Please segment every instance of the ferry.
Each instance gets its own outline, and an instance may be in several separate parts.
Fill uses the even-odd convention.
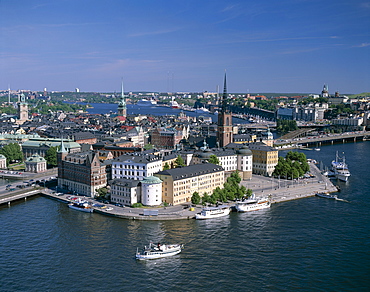
[[[238,212],[243,212],[254,211],[269,208],[271,207],[271,203],[269,199],[267,198],[255,198],[254,194],[251,198],[236,203],[235,207]]]
[[[68,203],[69,208],[76,210],[85,212],[89,212],[89,213],[93,212],[93,208],[92,207],[86,200],[78,199],[77,200],[69,204]]]
[[[199,219],[197,220],[204,219],[208,219],[221,217],[229,215],[230,211],[230,207],[226,205],[220,205],[222,206],[215,207],[211,207],[203,208],[201,212],[197,214],[196,213],[195,219]]]
[[[148,247],[146,246],[145,246],[140,253],[137,247],[136,257],[137,260],[146,260],[155,259],[172,256],[178,254],[182,251],[184,245],[180,244],[159,244],[161,243],[156,244],[150,243]]]
[[[197,113],[209,113],[209,110],[208,109],[204,107],[199,107],[201,108],[198,108],[194,111]]]
[[[143,99],[139,100],[136,104],[139,106],[143,106],[148,107],[157,106],[157,101],[154,100]]]
[[[343,157],[339,157],[338,152],[336,152],[336,159],[332,161],[331,165],[332,167],[332,171],[333,171],[336,178],[342,181],[346,182],[350,176],[351,175],[348,169],[348,167],[346,163],[345,162],[345,158],[344,154]]]
[[[178,105],[177,101],[173,100],[170,102],[170,107],[175,109],[179,108],[179,103]]]
[[[329,199],[337,199],[337,195],[333,195],[328,193],[316,193],[316,196]]]

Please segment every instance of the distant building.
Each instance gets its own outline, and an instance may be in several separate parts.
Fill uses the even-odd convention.
[[[325,83],[322,91],[321,94],[322,97],[327,97],[325,98],[329,97],[328,85],[326,84]]]
[[[45,155],[47,151],[50,147],[56,147],[60,148],[62,143],[62,139],[60,139],[54,138],[56,139],[48,138],[31,138],[27,141],[24,141],[22,145],[22,151],[25,157],[26,158],[27,158],[35,154],[37,154],[41,156],[41,157],[45,157]],[[78,152],[82,149],[81,148],[80,144],[70,140],[63,140],[64,146],[68,153],[73,153]]]
[[[160,149],[175,149],[180,142],[183,138],[183,131],[172,128],[168,129],[169,128],[155,128],[151,133],[151,144]]]
[[[20,99],[20,101],[18,104],[18,119],[17,123],[20,124],[22,124],[27,121],[29,117],[28,114],[28,105],[25,100],[25,96],[22,92]]]

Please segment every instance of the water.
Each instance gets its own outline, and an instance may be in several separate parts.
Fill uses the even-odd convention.
[[[216,220],[198,221],[194,220],[151,222],[132,221],[79,212],[68,208],[65,204],[42,197],[38,197],[0,208],[0,221],[2,225],[0,232],[0,291],[243,291],[367,291],[370,287],[369,270],[370,264],[369,199],[370,192],[369,167],[370,142],[355,143],[322,147],[320,152],[306,151],[306,156],[323,161],[327,165],[335,158],[335,150],[344,151],[352,174],[349,182],[340,184],[342,191],[337,195],[350,203],[314,197],[276,204],[269,209],[256,212],[236,214]],[[145,262],[134,260],[135,249],[150,242],[185,243],[185,249],[178,256]]]
[[[96,214],[88,214],[69,209],[65,204],[42,197],[37,197],[7,206],[0,206],[0,291],[295,291],[369,291],[370,248],[369,213],[370,177],[369,173],[370,157],[370,142],[360,142],[321,147],[321,151],[303,151],[308,157],[321,161],[328,166],[335,157],[335,151],[344,152],[352,175],[347,183],[338,183],[342,189],[338,196],[348,202],[330,200],[314,197],[276,204],[269,209],[247,213],[232,213],[229,217],[202,221],[190,220],[150,222],[119,219]],[[186,247],[181,254],[173,257],[150,261],[137,261],[133,258],[137,248],[151,242],[183,243]]]
[[[127,104],[127,115],[139,115],[137,114],[145,115],[155,115],[159,116],[172,115],[179,115],[181,111],[182,111],[188,116],[193,117],[203,116],[206,117],[211,117],[213,122],[217,122],[217,115],[210,113],[197,113],[189,111],[183,111],[184,110],[161,106],[151,107],[139,106],[135,104]],[[117,104],[101,103],[88,103],[93,107],[88,109],[87,108],[87,112],[91,114],[106,114],[112,112],[117,112]],[[250,123],[246,120],[233,117],[233,123],[237,124],[246,123]],[[85,103],[78,103],[81,104],[87,104]]]

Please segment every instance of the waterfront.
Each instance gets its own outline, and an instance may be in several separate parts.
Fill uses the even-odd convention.
[[[197,113],[193,111],[187,111],[180,109],[173,108],[165,106],[141,107],[135,104],[127,104],[127,115],[155,115],[159,116],[174,115],[178,115],[183,111],[187,116],[192,117],[204,116],[205,117],[211,117],[212,121],[217,123],[217,115],[210,113]],[[87,112],[91,114],[106,114],[113,113],[117,112],[117,104],[105,103],[88,103],[93,107],[87,109]],[[237,123],[241,124],[246,123],[250,123],[246,120],[242,119],[233,117],[233,123]],[[87,104],[85,103],[78,103],[81,104]]]
[[[370,234],[369,227],[369,202],[370,184],[368,171],[370,147],[369,141],[321,147],[321,151],[305,151],[306,156],[323,161],[326,166],[335,158],[335,150],[344,151],[352,174],[348,183],[339,183],[342,191],[337,195],[350,203],[313,197],[275,204],[269,209],[241,214],[233,213],[229,216],[209,221],[186,220],[174,221],[142,221],[124,220],[101,215],[78,212],[68,208],[66,204],[42,197],[37,197],[0,208],[0,219],[3,224],[0,234],[0,263],[1,291],[154,291],[289,291],[298,289],[302,291],[367,291],[370,286],[368,278]],[[179,256],[146,262],[138,262],[133,258],[137,247],[141,247],[149,242],[185,243],[185,250]]]

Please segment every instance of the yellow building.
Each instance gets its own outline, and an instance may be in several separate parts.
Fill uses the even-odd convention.
[[[248,144],[249,149],[253,152],[253,165],[252,170],[253,174],[266,175],[271,176],[278,162],[278,150],[275,149],[261,142],[252,143]]]
[[[179,168],[170,169],[153,174],[163,181],[162,188],[162,201],[172,205],[176,205],[189,202],[194,192],[198,192],[201,197],[205,192],[210,196],[217,187],[223,188],[224,180],[224,170],[221,166],[209,163],[202,164],[198,164]]]

